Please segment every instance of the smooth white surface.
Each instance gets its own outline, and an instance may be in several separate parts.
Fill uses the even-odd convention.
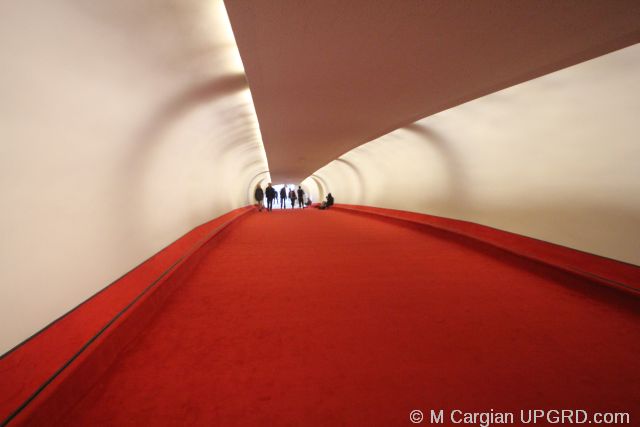
[[[0,262],[0,354],[14,346],[196,226],[233,209],[250,203],[250,189],[259,173],[268,170],[255,113],[240,60],[222,1],[200,0],[161,0],[96,2],[76,0],[25,0],[17,2],[0,2],[0,37],[3,53],[0,63]]]
[[[640,44],[630,47],[469,102],[424,119],[354,149],[317,171],[304,182],[324,197],[330,190],[338,203],[358,204],[413,211],[471,221],[627,262],[640,265]]]
[[[636,0],[519,0],[463,1],[441,0],[227,0],[227,7],[254,98],[273,179],[277,182],[298,182],[322,166],[354,148],[415,121],[491,93],[640,42],[640,3]]]

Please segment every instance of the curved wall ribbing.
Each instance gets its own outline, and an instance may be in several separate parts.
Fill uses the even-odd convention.
[[[358,204],[413,211],[471,221],[627,262],[640,265],[640,146],[637,141],[640,130],[640,44],[613,53],[486,96],[421,120],[354,149],[317,171],[305,183],[321,191],[317,183],[320,178],[339,203]]]
[[[0,4],[0,32],[4,53],[0,66],[0,151],[0,192],[2,196],[0,257],[2,264],[0,271],[0,354],[49,323],[197,225],[250,202],[249,187],[255,176],[268,168],[251,97],[222,1],[188,0],[81,2],[72,0],[26,1]]]

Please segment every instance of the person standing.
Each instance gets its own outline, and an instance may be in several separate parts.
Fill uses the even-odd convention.
[[[295,203],[297,196],[296,198],[296,193],[293,188],[289,191],[289,196],[291,203],[292,210],[294,207],[295,209]]]
[[[276,196],[276,192],[271,183],[269,183],[265,191],[265,193],[267,200],[267,211],[271,211],[272,209],[273,204],[273,200]]]
[[[264,193],[262,189],[259,184],[258,184],[255,189],[254,193],[254,197],[257,203],[258,210],[262,212],[263,205]]]
[[[297,192],[299,206],[300,208],[304,208],[304,194],[305,194],[301,186],[299,186]]]
[[[280,201],[281,209],[285,209],[286,207],[287,191],[286,186],[282,186],[284,187],[280,190]]]

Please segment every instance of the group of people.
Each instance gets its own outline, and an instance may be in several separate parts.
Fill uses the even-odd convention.
[[[262,211],[264,204],[264,200],[266,197],[267,207],[266,206],[267,211],[272,211],[274,199],[277,202],[279,195],[280,205],[281,209],[286,209],[286,203],[287,199],[290,200],[291,209],[295,208],[296,202],[297,200],[299,208],[303,208],[310,204],[310,199],[305,204],[305,192],[300,185],[296,191],[294,187],[288,190],[286,185],[281,189],[279,193],[274,189],[271,183],[269,183],[264,191],[258,183],[255,190],[254,195],[259,210]]]
[[[311,205],[311,199],[309,198],[305,199],[305,193],[300,185],[296,191],[294,185],[290,190],[285,185],[278,193],[270,182],[264,190],[263,190],[259,183],[254,190],[254,197],[259,211],[262,211],[264,207],[264,201],[266,197],[266,210],[271,211],[273,207],[273,202],[280,200],[280,209],[286,209],[286,203],[289,199],[291,208],[295,208],[296,202],[297,200],[299,209]],[[327,200],[316,206],[320,209],[326,209],[332,206],[335,200],[330,192],[327,196]]]

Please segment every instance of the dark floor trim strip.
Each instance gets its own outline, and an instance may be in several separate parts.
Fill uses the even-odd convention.
[[[181,239],[188,234],[212,221],[215,221],[215,219],[206,222],[195,227],[185,234],[167,245],[113,281],[83,301],[46,325],[41,329],[26,338],[4,353],[0,355],[0,361],[28,342],[36,337],[60,321],[79,308],[92,300],[99,295],[104,292],[117,283],[126,276],[142,266],[153,258],[158,254],[166,249]],[[239,209],[247,209],[249,206],[238,208]],[[244,214],[244,212],[238,215],[238,217]]]
[[[91,338],[66,362],[17,408],[4,420],[0,423],[0,427],[4,427],[17,416],[32,402],[66,369],[88,348],[102,335],[123,315],[138,301],[149,291],[153,288],[174,270],[183,261],[189,258],[201,249],[207,243],[217,236],[221,231],[234,222],[253,210],[248,209],[235,217],[217,227],[199,242],[185,255],[181,257],[176,261],[110,320]]]
[[[630,285],[597,275],[590,272],[561,265],[524,253],[503,245],[468,234],[436,225],[422,222],[398,216],[388,215],[383,213],[361,209],[353,208],[346,206],[336,206],[332,209],[337,209],[344,212],[355,214],[362,214],[414,224],[455,235],[469,240],[487,245],[535,263],[543,265],[596,283],[638,297],[640,296],[640,289]]]

